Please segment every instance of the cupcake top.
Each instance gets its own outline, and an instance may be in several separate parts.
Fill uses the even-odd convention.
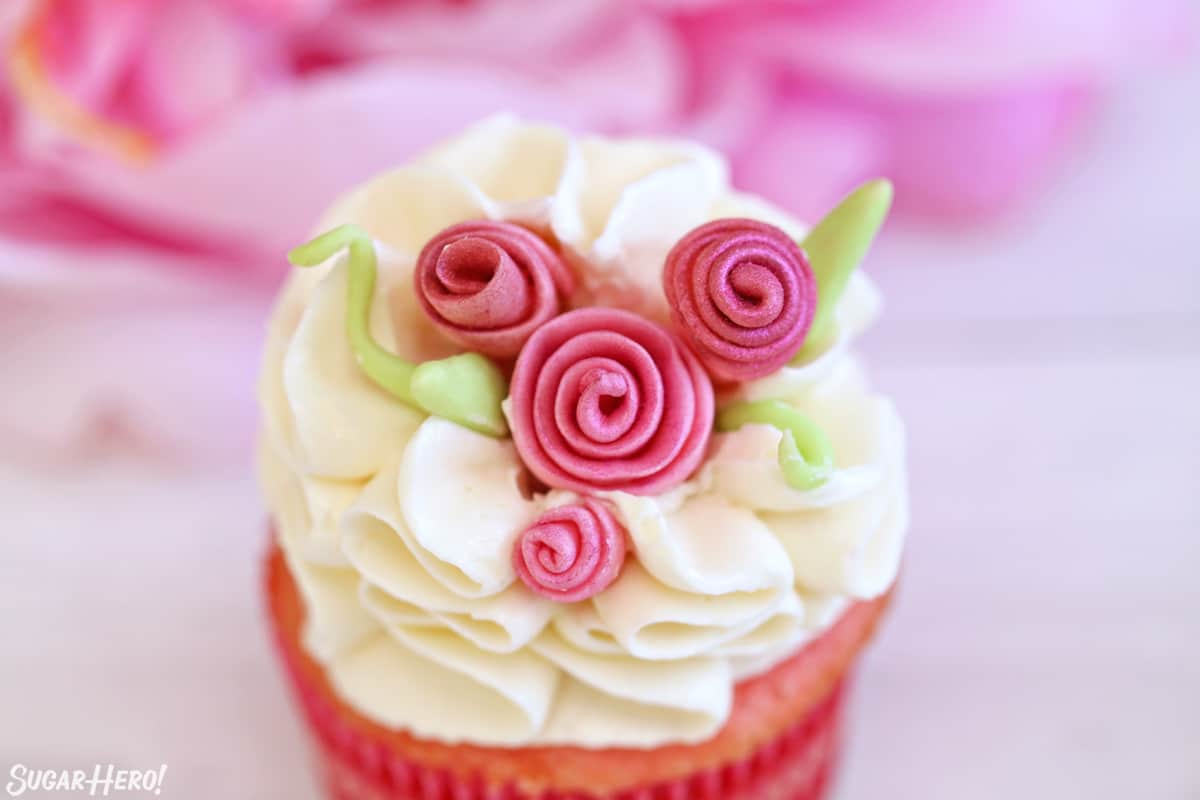
[[[879,182],[859,189],[811,230],[758,199],[731,190],[724,161],[705,148],[671,140],[583,138],[505,116],[491,119],[342,198],[316,227],[319,237],[291,254],[297,264],[273,312],[260,387],[264,426],[260,452],[261,480],[284,553],[307,605],[305,644],[347,702],[379,723],[447,742],[647,747],[700,741],[714,735],[728,716],[735,682],[769,669],[829,626],[850,603],[885,593],[896,576],[908,517],[902,427],[890,401],[872,392],[848,345],[878,310],[877,292],[856,268],[886,211],[890,188]]]

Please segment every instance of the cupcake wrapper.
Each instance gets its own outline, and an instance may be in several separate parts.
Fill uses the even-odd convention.
[[[688,777],[602,796],[589,793],[548,791],[530,795],[512,786],[490,787],[477,780],[466,781],[446,771],[406,760],[346,725],[322,695],[305,686],[287,651],[280,648],[294,692],[313,732],[312,742],[322,779],[333,800],[818,800],[823,796],[838,755],[844,682],[805,719],[748,758]]]

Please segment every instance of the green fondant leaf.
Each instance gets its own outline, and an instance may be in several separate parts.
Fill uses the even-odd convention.
[[[867,182],[850,193],[827,215],[811,229],[801,244],[811,264],[818,287],[818,304],[812,324],[796,360],[804,361],[827,346],[833,334],[834,312],[852,273],[863,260],[883,223],[892,202],[893,188],[888,180],[878,179]]]
[[[444,359],[425,362],[416,367],[411,376],[410,390],[417,404],[430,413],[447,419],[486,435],[500,437],[507,434],[508,428],[500,405],[507,393],[507,383],[501,371],[488,359],[477,353],[465,353]]]

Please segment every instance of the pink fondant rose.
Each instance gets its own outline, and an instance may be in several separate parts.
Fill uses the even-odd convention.
[[[565,262],[541,237],[518,225],[502,222],[478,221],[457,224],[440,232],[420,252],[414,275],[415,291],[426,314],[448,338],[472,350],[502,359],[515,357],[534,330],[557,314],[565,297],[573,291],[574,279]]]
[[[797,353],[811,324],[817,303],[817,286],[810,267],[801,249],[784,231],[763,222],[747,219],[721,219],[702,225],[684,236],[668,254],[663,275],[664,289],[677,324],[684,330],[713,379],[726,382],[750,380],[772,374]]]
[[[627,548],[625,531],[605,504],[592,498],[585,498],[578,503],[550,509],[519,536],[513,551],[514,569],[522,581],[534,592],[559,602],[572,602],[589,598],[609,586],[617,577],[624,562]]]
[[[536,330],[517,359],[510,387],[510,420],[515,446],[528,469],[546,485],[579,491],[620,490],[636,494],[655,494],[679,484],[696,469],[703,457],[713,422],[714,404],[712,385],[695,356],[662,327],[626,311],[596,307],[567,312]]]

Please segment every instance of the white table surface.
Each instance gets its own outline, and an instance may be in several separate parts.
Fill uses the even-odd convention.
[[[1200,76],[1137,87],[1123,94],[1049,193],[1015,219],[962,234],[893,229],[871,261],[889,299],[888,315],[866,341],[880,386],[895,396],[909,423],[914,514],[900,600],[858,680],[851,744],[838,800],[1065,798],[1179,800],[1200,797],[1200,190]],[[117,458],[63,473],[0,460],[0,763],[2,784],[12,763],[61,768],[109,761],[139,769],[167,763],[164,798],[314,798],[300,734],[267,646],[257,589],[262,513],[248,467],[188,475]]]

